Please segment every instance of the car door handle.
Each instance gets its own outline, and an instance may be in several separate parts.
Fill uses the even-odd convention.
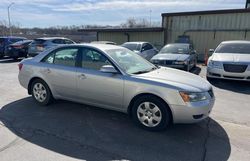
[[[88,78],[84,75],[86,74],[80,74],[78,75],[79,79],[81,79],[82,80]]]

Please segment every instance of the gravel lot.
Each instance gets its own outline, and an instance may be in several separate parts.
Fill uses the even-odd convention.
[[[19,84],[17,78],[18,69],[17,64],[19,63],[8,59],[0,60],[0,161],[55,161],[78,160],[97,161],[120,160],[143,161],[204,161],[224,161],[228,160],[237,161],[249,161],[250,155],[250,83],[233,81],[227,81],[217,80],[212,82],[216,97],[216,103],[209,119],[197,124],[185,125],[181,124],[172,126],[164,132],[150,132],[142,130],[134,125],[127,115],[120,113],[65,101],[60,101],[47,107],[38,106],[27,93]],[[191,71],[205,77],[205,67],[201,66]]]

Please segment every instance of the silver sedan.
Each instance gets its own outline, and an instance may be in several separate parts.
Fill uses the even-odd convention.
[[[196,75],[174,69],[163,67],[157,67],[133,52],[125,48],[113,45],[91,44],[80,44],[78,45],[71,45],[61,46],[44,52],[33,58],[24,60],[19,65],[19,81],[22,86],[27,89],[37,103],[44,105],[48,105],[55,99],[63,99],[127,113],[131,116],[136,124],[148,130],[161,130],[167,127],[171,122],[176,123],[191,123],[203,120],[208,116],[212,109],[215,99],[213,94],[212,87],[206,80]]]
[[[213,54],[209,59],[208,63],[207,74],[208,79],[212,79],[216,78],[223,79],[228,79],[237,80],[250,81],[250,41],[225,41],[220,44],[217,48]],[[212,48],[210,51],[213,52]]]

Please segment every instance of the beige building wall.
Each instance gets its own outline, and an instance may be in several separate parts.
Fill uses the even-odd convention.
[[[112,41],[117,43],[118,44],[123,44],[123,43],[128,41],[128,38],[130,42],[131,41],[144,41],[152,43],[153,45],[159,49],[160,48],[164,45],[164,33],[162,32],[158,32],[159,31],[155,32],[125,32],[127,33],[121,32],[99,32],[98,35],[98,40],[101,41]],[[129,34],[129,38],[128,37]]]
[[[180,35],[185,35],[190,36],[191,41],[193,42],[194,46],[199,54],[199,59],[204,61],[204,54],[205,49],[216,48],[222,41],[231,40],[250,40],[250,11],[245,13],[236,13],[214,14],[188,15],[186,16],[175,16],[163,17],[163,26],[166,30],[165,35],[165,42],[170,43],[175,42]]]

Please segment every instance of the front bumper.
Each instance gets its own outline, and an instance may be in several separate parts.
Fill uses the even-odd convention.
[[[250,81],[250,70],[248,69],[243,73],[237,73],[227,72],[223,70],[225,69],[215,68],[207,67],[207,77],[210,78],[228,79],[231,80],[237,80]]]
[[[173,116],[173,122],[176,123],[193,123],[201,121],[208,117],[214,105],[215,99],[216,98],[214,98],[203,101],[188,103],[185,105],[171,105],[172,108],[171,108]]]

